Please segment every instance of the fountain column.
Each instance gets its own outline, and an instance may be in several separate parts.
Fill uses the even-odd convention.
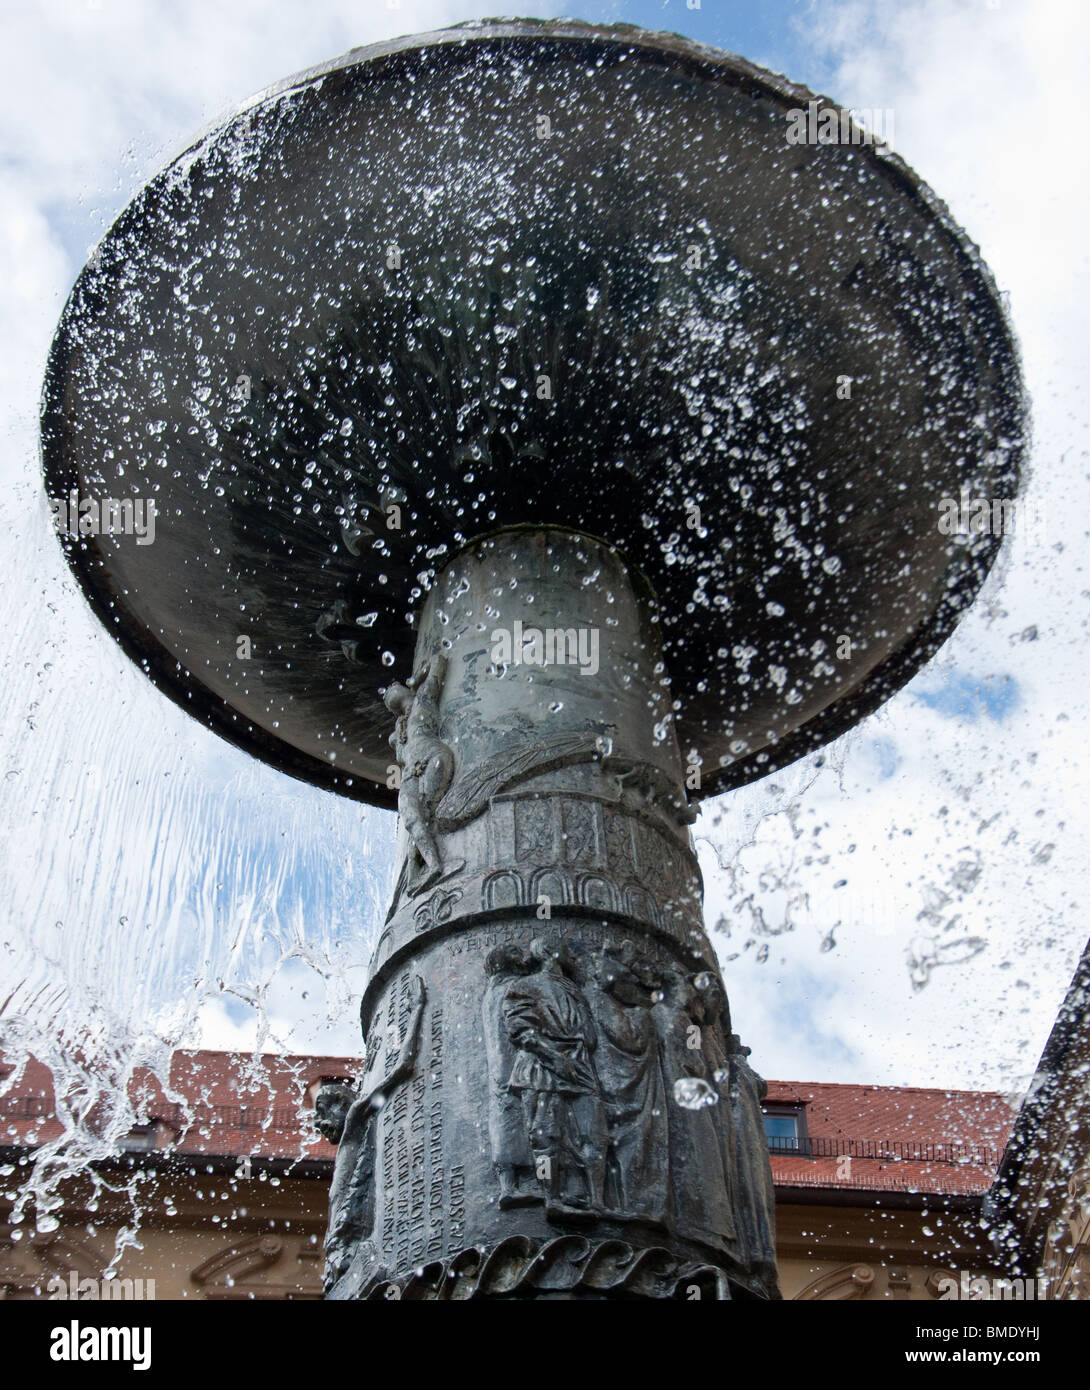
[[[341,1144],[332,1198],[326,1289],[329,1297],[776,1297],[771,1176],[760,1116],[761,1086],[732,1030],[722,979],[702,922],[700,873],[689,830],[690,811],[651,591],[607,543],[567,530],[512,528],[470,544],[449,562],[421,609],[413,673],[387,689],[401,823],[399,875],[361,1008],[368,1063],[358,1089],[321,1097],[322,1124]]]

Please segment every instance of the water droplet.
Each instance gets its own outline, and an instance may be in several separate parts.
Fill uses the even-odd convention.
[[[678,1104],[687,1109],[696,1110],[716,1105],[719,1099],[719,1095],[706,1079],[695,1077],[683,1077],[675,1081],[673,1089],[674,1097]]]

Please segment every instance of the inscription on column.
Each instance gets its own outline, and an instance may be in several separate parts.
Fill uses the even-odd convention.
[[[465,1170],[463,1165],[455,1165],[451,1167],[450,1182],[450,1235],[452,1246],[456,1248],[464,1240],[465,1224]]]
[[[428,1170],[429,1178],[428,1201],[428,1215],[429,1235],[426,1248],[427,1255],[439,1255],[444,1248],[445,1189],[443,1163],[443,1009],[437,1006],[432,1014],[428,1068]]]

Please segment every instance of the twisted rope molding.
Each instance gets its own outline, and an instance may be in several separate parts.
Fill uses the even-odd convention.
[[[428,1263],[399,1279],[383,1277],[368,1286],[361,1296],[367,1300],[395,1299],[440,1301],[577,1292],[629,1297],[730,1300],[732,1296],[726,1272],[712,1265],[684,1261],[662,1247],[635,1248],[621,1240],[609,1239],[595,1243],[583,1236],[565,1235],[543,1243],[524,1236],[510,1237],[491,1247],[469,1247],[448,1260]]]

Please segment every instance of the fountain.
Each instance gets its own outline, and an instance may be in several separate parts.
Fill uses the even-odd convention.
[[[760,777],[839,737],[900,688],[941,645],[983,582],[1001,539],[991,531],[940,526],[952,498],[1003,506],[1016,492],[1026,427],[1017,355],[996,290],[975,249],[915,174],[831,104],[738,58],[673,36],[569,22],[490,21],[358,49],[255,98],[162,171],[120,216],[76,284],[53,345],[41,421],[45,477],[69,560],[96,614],[163,692],[240,748],[313,785],[401,812],[398,878],[362,1003],[365,1074],[319,1094],[317,1124],[339,1146],[326,1248],[328,1298],[777,1298],[770,1172],[760,1113],[763,1086],[737,1033],[701,911],[701,879],[689,829],[700,801]]]

